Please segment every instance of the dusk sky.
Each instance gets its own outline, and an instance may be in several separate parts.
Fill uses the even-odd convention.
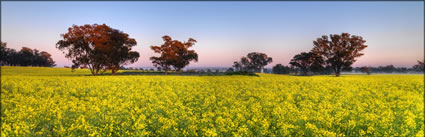
[[[291,58],[296,54],[309,51],[313,46],[313,40],[323,35],[347,33],[361,36],[365,39],[368,46],[364,51],[365,55],[359,58],[353,66],[375,66],[391,64],[402,67],[410,67],[424,58],[424,2],[305,2],[150,2],[75,2],[1,2],[1,41],[6,42],[8,47],[20,50],[23,46],[37,49],[51,53],[58,67],[71,66],[71,61],[65,58],[63,53],[55,48],[55,43],[61,39],[60,34],[66,33],[68,28],[74,25],[95,24],[105,24],[129,34],[131,38],[135,38],[138,44],[133,50],[138,51],[141,55],[138,62],[126,66],[137,67],[153,67],[149,57],[156,55],[150,48],[151,45],[162,45],[162,35],[168,35],[177,40],[186,41],[190,37],[195,39],[199,42],[192,48],[199,54],[199,62],[190,63],[189,67],[231,67],[233,63],[250,52],[263,52],[273,58],[273,63],[266,67],[270,67],[276,64],[288,65]]]

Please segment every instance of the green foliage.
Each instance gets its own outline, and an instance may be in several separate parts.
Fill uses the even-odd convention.
[[[254,52],[252,52],[248,54],[247,57],[242,57],[240,61],[238,62],[234,62],[233,68],[234,66],[236,70],[237,71],[242,71],[259,72],[263,73],[264,66],[265,66],[273,61],[274,60],[270,57],[269,57],[264,53]]]
[[[51,54],[45,51],[40,51],[36,49],[31,49],[27,47],[22,47],[22,48],[18,53],[15,49],[7,48],[7,43],[5,43],[1,42],[0,51],[1,58],[0,63],[0,65],[5,66],[37,66],[52,67],[56,65],[51,56]]]

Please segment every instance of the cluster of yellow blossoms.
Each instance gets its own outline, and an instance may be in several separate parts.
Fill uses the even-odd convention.
[[[82,70],[72,73],[68,69],[25,67],[2,67],[1,86],[1,136],[424,136],[424,75],[344,75],[340,77],[328,76],[313,76],[309,77],[262,74],[258,77],[242,76],[145,76],[141,75],[119,76],[86,76],[87,71]]]

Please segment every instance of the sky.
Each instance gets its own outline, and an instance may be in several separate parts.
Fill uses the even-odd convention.
[[[168,35],[176,40],[187,41],[189,37],[195,39],[199,42],[191,48],[199,54],[199,61],[190,63],[189,67],[231,67],[234,62],[251,52],[262,52],[273,58],[273,62],[265,67],[271,67],[277,64],[287,65],[294,55],[310,51],[313,46],[313,41],[323,35],[347,33],[354,35],[362,36],[368,46],[363,52],[365,55],[357,59],[353,66],[376,66],[393,64],[398,67],[409,67],[424,59],[424,2],[328,2],[285,2],[189,2],[185,1],[175,2],[93,2],[70,1],[66,2],[5,2],[1,1],[1,41],[6,42],[8,47],[19,50],[24,46],[51,53],[58,67],[71,66],[72,62],[59,50],[55,48],[55,44],[61,39],[60,34],[66,33],[68,28],[73,25],[96,24],[104,24],[128,34],[137,41],[137,45],[132,49],[139,52],[141,56],[136,63],[128,65],[126,67],[152,67],[150,56],[159,56],[151,51],[150,46],[163,44],[161,36]]]

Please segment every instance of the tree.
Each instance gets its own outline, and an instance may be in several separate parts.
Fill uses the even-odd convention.
[[[332,67],[327,65],[328,66],[326,66],[321,70],[320,74],[325,75],[330,75],[334,72],[333,71]]]
[[[136,40],[132,38],[129,38],[129,35],[121,31],[112,28],[104,24],[102,25],[95,24],[91,25],[88,24],[81,26],[74,25],[68,29],[67,33],[60,35],[64,39],[57,42],[56,47],[57,48],[65,53],[65,57],[72,59],[73,64],[71,68],[75,69],[82,65],[86,66],[91,70],[92,75],[96,75],[101,74],[107,70],[112,70],[113,75],[123,65],[129,63],[133,63],[137,61],[139,57],[139,53],[131,50],[132,47],[137,45]]]
[[[227,69],[226,72],[234,72],[234,69],[230,67],[230,68]]]
[[[276,64],[272,69],[272,73],[279,74],[289,74],[290,72],[290,68],[288,66],[284,66],[281,64]]]
[[[425,64],[424,66],[424,61],[422,61],[418,60],[417,62],[419,63],[417,64],[412,67],[414,71],[420,72],[424,72]]]
[[[198,54],[193,50],[189,50],[189,48],[193,46],[197,41],[195,39],[189,38],[187,42],[181,42],[177,40],[174,40],[169,36],[166,35],[162,37],[165,43],[159,46],[151,46],[151,49],[156,53],[162,54],[158,57],[153,56],[149,59],[152,60],[153,65],[159,69],[163,70],[166,75],[171,68],[172,67],[177,71],[181,71],[185,66],[189,65],[190,61],[194,61],[197,62],[198,60]]]
[[[388,73],[395,73],[393,72],[397,69],[393,66],[395,65],[388,65],[383,67],[381,66],[377,68],[380,68],[383,72]]]
[[[313,62],[310,67],[310,71],[316,74],[320,74],[325,68],[325,62],[322,57],[315,54],[311,52],[310,53],[312,54],[312,58]]]
[[[233,66],[235,69],[235,71],[242,71],[242,67],[241,63],[240,63],[236,61],[232,64],[235,64]]]
[[[248,71],[252,70],[252,67],[248,58],[246,57],[241,57],[241,60],[239,62],[235,61],[233,67],[234,67],[236,71]]]
[[[351,35],[348,33],[342,33],[341,35],[333,34],[335,35],[330,34],[330,39],[325,35],[313,42],[314,46],[312,50],[313,53],[323,57],[326,63],[331,66],[334,71],[336,76],[340,76],[340,72],[343,70],[347,70],[351,69],[351,65],[357,60],[355,59],[365,54],[359,53],[366,48],[365,42],[366,42],[363,38],[359,36]]]
[[[42,62],[42,66],[50,66],[48,67],[56,66],[55,61],[51,58],[51,54],[47,52],[43,51],[40,53],[40,55]]]
[[[234,65],[233,65],[236,69],[237,70],[242,71],[246,71],[259,72],[263,73],[264,67],[265,66],[270,63],[272,62],[272,58],[267,56],[266,54],[257,52],[252,52],[247,55],[247,57],[242,57],[240,61],[241,62],[234,62]]]
[[[311,71],[314,72],[318,73],[319,72],[324,68],[323,65],[324,62],[321,56],[315,55],[314,53],[310,52],[301,52],[301,53],[294,56],[291,60],[289,64],[293,66],[298,67],[303,75],[307,75],[307,73]]]
[[[111,46],[108,46],[108,49],[104,51],[108,56],[107,60],[105,60],[106,62],[107,69],[112,70],[112,75],[116,74],[114,73],[119,70],[121,66],[134,63],[137,62],[138,58],[140,57],[139,53],[135,51],[131,51],[133,46],[137,45],[137,43],[134,38],[129,38],[128,34],[127,34],[115,29],[111,29],[111,38],[110,42]]]
[[[1,45],[0,49],[1,55],[1,65],[18,66],[40,66],[51,67],[56,65],[51,56],[48,52],[42,51],[40,52],[39,50],[26,47],[22,47],[22,48],[18,53],[17,51],[13,49],[7,48],[7,44],[2,42]]]
[[[289,63],[291,65],[300,69],[302,74],[305,75],[309,72],[310,66],[311,65],[313,61],[311,59],[311,53],[301,52],[301,53],[294,56]]]
[[[364,66],[360,68],[360,71],[363,73],[367,73],[369,76],[371,73],[369,67]]]
[[[249,65],[255,72],[259,72],[263,73],[264,66],[272,62],[272,58],[267,56],[267,55],[263,53],[254,52],[247,54],[247,58],[249,59]]]
[[[22,48],[18,53],[21,57],[20,62],[21,66],[31,66],[31,64],[35,64],[34,58],[33,58],[35,55],[32,49],[31,49],[27,47],[22,47]]]
[[[253,68],[248,58],[246,57],[241,57],[241,60],[238,62],[235,61],[233,67],[235,67],[235,70],[238,71],[252,71],[253,69]]]
[[[1,58],[0,60],[0,64],[1,66],[6,65],[8,61],[6,60],[8,59],[10,55],[9,56],[10,51],[9,53],[7,46],[7,43],[3,42],[1,42],[0,51]]]

